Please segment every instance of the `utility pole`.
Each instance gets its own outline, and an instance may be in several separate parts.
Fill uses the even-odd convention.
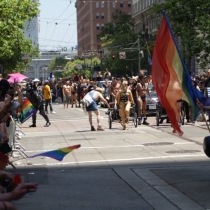
[[[140,39],[138,35],[138,70],[137,75],[138,73],[141,69],[141,65],[140,52]]]

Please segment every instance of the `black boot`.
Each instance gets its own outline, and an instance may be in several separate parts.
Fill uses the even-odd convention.
[[[37,125],[33,124],[28,127],[37,127],[35,126]]]
[[[148,118],[144,117],[143,125],[144,124],[145,125],[149,125],[149,124],[146,119]]]
[[[141,125],[142,118],[140,118],[142,117],[138,118],[138,125]]]

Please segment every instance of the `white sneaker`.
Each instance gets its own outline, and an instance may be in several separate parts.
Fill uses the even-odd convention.
[[[51,111],[52,114],[55,114],[57,112]]]

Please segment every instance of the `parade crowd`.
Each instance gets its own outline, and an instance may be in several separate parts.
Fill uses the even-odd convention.
[[[152,100],[151,91],[155,91],[153,88],[151,75],[145,75],[145,70],[140,70],[138,75],[134,77],[113,77],[107,68],[104,73],[98,72],[97,77],[93,80],[88,79],[78,75],[72,75],[68,78],[64,78],[59,81],[47,80],[40,82],[36,82],[28,81],[24,83],[20,82],[9,82],[0,75],[0,154],[2,153],[6,155],[11,151],[11,143],[13,140],[9,132],[11,127],[15,125],[14,121],[18,121],[23,100],[27,98],[37,111],[32,116],[32,123],[29,127],[36,127],[36,117],[38,112],[45,120],[46,124],[43,126],[47,127],[51,125],[49,117],[49,113],[54,114],[56,113],[53,108],[53,102],[60,98],[63,104],[63,109],[82,108],[88,113],[90,126],[90,131],[103,131],[104,129],[101,124],[100,112],[98,106],[98,102],[103,102],[108,109],[106,113],[109,113],[110,106],[119,110],[120,122],[124,131],[129,122],[130,108],[134,103],[136,106],[136,111],[138,118],[138,124],[148,125],[146,109],[147,107],[147,100]],[[23,183],[15,186],[15,179],[13,174],[4,171],[6,165],[2,164],[0,159],[0,210],[15,209],[15,207],[12,203],[13,200],[17,200],[21,198],[27,193],[36,191],[37,187],[37,183]],[[194,86],[204,93],[207,98],[210,91],[210,68],[206,74],[199,75],[193,75],[191,79]],[[190,110],[189,105],[185,103],[186,118],[189,123],[190,120]],[[95,128],[92,118],[92,112],[97,116],[97,127]],[[207,109],[210,107],[203,107],[201,103],[198,107]]]

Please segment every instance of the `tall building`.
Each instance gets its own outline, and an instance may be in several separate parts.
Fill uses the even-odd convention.
[[[25,24],[25,33],[24,33],[26,38],[31,40],[33,45],[35,45],[33,46],[39,45],[39,29],[40,29],[39,25],[39,21],[38,17],[34,17],[31,21],[27,21]],[[39,2],[39,0],[34,0],[34,2]]]
[[[87,0],[89,1],[81,0],[76,0],[75,6],[77,11],[77,26],[78,48],[78,55],[80,56],[84,53],[90,51],[96,51],[101,48],[101,44],[99,36],[101,30],[104,26],[104,24],[112,21],[112,14],[116,9],[121,10],[131,15],[131,0],[104,0],[106,1],[100,0]]]

